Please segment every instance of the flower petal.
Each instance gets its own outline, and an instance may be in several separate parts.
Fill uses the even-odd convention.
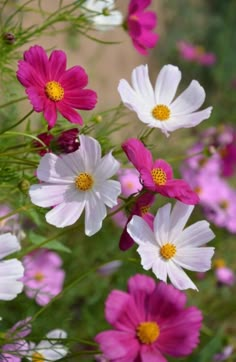
[[[118,203],[118,199],[117,201],[118,196],[121,192],[121,186],[119,182],[114,180],[105,180],[102,185],[98,185],[100,186],[95,188],[100,195],[101,199],[108,207],[112,207],[117,205]]]
[[[0,279],[0,300],[14,300],[12,299],[16,298],[17,294],[21,293],[21,292],[23,288],[23,283],[19,281],[13,280],[4,280]]]
[[[41,159],[37,171],[37,176],[40,181],[59,184],[66,185],[74,183],[74,178],[77,173],[73,174],[74,169],[69,168],[69,161],[67,165],[64,160],[68,159],[71,160],[73,154],[69,154],[62,158],[52,153],[46,153]],[[74,153],[75,155],[77,151]]]
[[[30,188],[29,194],[31,199],[31,202],[36,205],[42,207],[48,207],[55,206],[63,202],[67,199],[72,197],[73,199],[73,194],[74,188],[71,187],[71,185],[58,185],[46,184],[42,183],[44,184],[32,185]]]
[[[41,46],[36,45],[31,47],[30,48],[30,49],[24,52],[24,60],[28,63],[35,69],[37,74],[44,80],[44,84],[48,81],[50,80],[48,75],[49,63],[47,55],[45,51]]]
[[[155,96],[156,104],[163,104],[168,106],[172,101],[176,93],[179,84],[181,79],[181,73],[178,67],[171,65],[165,65],[161,70],[157,78],[155,86]]]
[[[66,92],[71,90],[80,89],[84,88],[87,84],[88,82],[88,78],[87,74],[84,69],[80,66],[75,66],[65,71],[58,80],[61,84],[65,91]]]
[[[193,289],[198,290],[196,286],[188,276],[182,269],[181,267],[176,265],[172,260],[169,260],[167,263],[167,270],[169,278],[174,287],[178,289],[183,290],[190,288]]]
[[[141,355],[142,362],[168,362],[165,357],[161,354],[159,350],[155,348],[155,345],[147,345],[143,344],[145,345],[141,345],[140,355]]]
[[[65,92],[64,100],[63,100],[65,104],[69,107],[84,110],[92,110],[95,106],[97,102],[97,95],[95,91],[88,89],[78,89],[69,91]]]
[[[86,198],[87,198],[85,206],[85,233],[88,237],[93,235],[101,229],[103,220],[106,217],[107,213],[103,200],[101,200],[99,196],[97,196],[95,192],[91,191],[92,192],[87,193]]]
[[[66,61],[67,61],[65,52],[64,52],[60,50],[54,50],[51,54],[49,58],[49,76],[51,81],[58,81],[62,73],[63,74],[65,72],[66,68]]]
[[[209,118],[211,114],[212,110],[212,107],[209,107],[205,109],[200,111],[188,114],[180,115],[182,116],[177,116],[173,115],[166,123],[169,132],[171,132],[177,129],[182,128],[190,128],[195,126],[199,124],[204,120]]]
[[[210,228],[210,224],[207,221],[203,220],[197,222],[183,230],[178,239],[176,243],[180,248],[186,247],[188,246],[192,247],[196,247],[201,246],[207,243],[215,237],[215,235]]]
[[[13,235],[10,233],[6,233],[1,235],[0,236],[0,260],[9,255],[21,249],[20,245],[15,235]]]
[[[26,89],[26,92],[33,107],[36,112],[42,112],[44,109],[45,100],[47,103],[47,99],[45,93],[41,91],[42,90],[37,87],[33,86],[31,86]]]
[[[171,105],[171,114],[173,114],[173,116],[185,115],[186,114],[191,113],[199,109],[204,102],[205,98],[205,93],[204,88],[200,85],[198,81],[194,80],[193,80],[185,91],[182,92]]]
[[[170,218],[171,205],[170,203],[169,203],[158,209],[158,211],[154,219],[154,232],[157,243],[158,241],[159,246],[161,246],[167,242],[169,241]]]
[[[177,252],[173,259],[177,264],[186,269],[193,271],[200,272],[204,272],[210,269],[211,267],[211,259],[214,253],[214,248],[212,247],[206,247],[196,248],[187,247],[183,248],[177,249]]]
[[[148,65],[141,65],[137,67],[132,71],[131,82],[132,80],[132,85],[135,91],[139,97],[143,99],[148,100],[149,103],[155,104],[154,93],[153,88],[150,81],[148,71]]]
[[[139,139],[133,138],[131,138],[127,140],[122,144],[122,148],[130,162],[133,164],[138,171],[142,170],[144,167],[148,169],[151,169],[153,164],[151,151],[149,151]]]
[[[147,243],[147,245],[140,245],[137,250],[141,258],[141,264],[144,270],[150,270],[156,262],[157,259],[160,258],[159,255],[159,249],[160,248],[156,247],[150,243]]]
[[[70,122],[76,124],[84,125],[83,124],[83,120],[80,114],[78,113],[69,105],[63,100],[57,103],[57,107],[58,111],[62,114],[62,116]]]
[[[97,166],[101,161],[101,147],[98,141],[93,138],[88,136],[81,135],[79,136],[80,142],[80,147],[78,151],[79,151],[83,160],[85,167],[86,172],[89,172],[94,173],[94,169],[95,171]]]
[[[184,203],[177,201],[172,211],[170,219],[170,224],[169,241],[177,243],[177,241],[181,234],[183,230],[183,229],[187,222],[194,208],[194,206],[184,204]]]
[[[157,243],[153,232],[148,224],[141,217],[134,215],[131,220],[128,224],[127,226],[127,230],[129,234],[134,240],[137,244],[144,246],[152,246],[157,247]]]
[[[148,103],[136,93],[126,80],[122,79],[121,79],[118,86],[118,91],[120,95],[121,99],[125,106],[131,110],[136,112],[141,113],[142,110],[145,110],[150,116],[151,118],[151,111],[155,104],[150,103],[148,99]]]
[[[111,152],[110,152],[102,158],[98,163],[96,167],[96,169],[94,175],[96,177],[96,181],[97,180],[103,181],[111,177],[118,171],[120,167],[120,163],[113,157]]]
[[[56,104],[55,102],[45,98],[44,109],[44,117],[48,123],[48,129],[49,129],[53,128],[57,120],[57,111]]]

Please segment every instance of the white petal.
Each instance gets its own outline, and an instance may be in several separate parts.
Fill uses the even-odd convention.
[[[4,280],[0,279],[0,300],[14,300],[12,299],[16,298],[17,294],[21,293],[21,292],[23,288],[23,284],[21,281],[11,280]]]
[[[55,329],[51,331],[46,334],[46,337],[49,339],[65,339],[67,337],[67,333],[63,330],[59,329]]]
[[[139,254],[141,258],[141,264],[145,270],[148,270],[152,268],[156,261],[157,260],[159,251],[158,247],[154,246],[153,244],[147,243],[147,245],[145,245],[143,244],[138,247],[137,251]]]
[[[193,80],[185,91],[181,93],[171,105],[171,114],[173,114],[173,116],[177,116],[186,114],[191,113],[199,109],[204,102],[205,98],[205,93],[204,88],[200,85],[198,81],[194,80]]]
[[[4,258],[4,257],[13,253],[20,250],[21,248],[21,247],[15,235],[13,235],[10,233],[7,233],[0,235],[0,259]]]
[[[83,195],[82,192],[77,194],[79,195],[73,200],[75,201],[66,202],[66,201],[56,206],[46,214],[46,221],[50,224],[60,228],[74,224],[79,218],[84,209],[85,205],[85,199],[86,195]]]
[[[187,205],[179,201],[177,201],[172,211],[170,219],[170,227],[169,238],[169,242],[173,242],[178,243],[178,239],[180,236],[192,212],[194,208],[195,207],[191,205]]]
[[[118,91],[122,100],[122,101],[126,107],[133,111],[142,113],[142,110],[146,110],[147,112],[151,113],[152,108],[155,106],[155,103],[151,103],[147,102],[136,93],[125,79],[121,79],[118,86]]]
[[[132,71],[131,82],[132,80],[132,85],[134,89],[140,98],[147,100],[154,105],[155,105],[154,91],[152,86],[150,82],[148,71],[148,66],[146,65],[141,65],[137,67]]]
[[[169,105],[173,99],[176,93],[179,83],[181,79],[181,73],[178,67],[171,65],[165,65],[161,70],[157,78],[155,86],[155,94],[156,104],[160,104]]]
[[[47,153],[41,158],[40,163],[37,170],[37,177],[42,181],[50,183],[62,184],[66,184],[74,182],[74,178],[75,176],[72,169],[68,167],[62,159],[62,158],[57,156],[57,155],[51,153]]]
[[[94,174],[95,179],[101,181],[105,180],[111,177],[118,171],[120,167],[120,163],[113,157],[111,152],[110,152],[101,159],[97,165]]]
[[[51,184],[47,184],[41,183],[43,184],[32,185],[30,188],[29,193],[31,200],[32,203],[38,206],[45,207],[55,206],[63,202],[65,202],[65,200],[70,199],[70,195],[74,196],[73,195],[74,186],[72,185],[63,185],[61,184],[57,185]]]
[[[103,201],[92,191],[91,191],[88,196],[85,207],[85,233],[88,237],[93,235],[101,229],[103,219],[106,217],[107,213],[106,208]]]
[[[160,246],[161,246],[166,243],[169,242],[169,236],[170,222],[170,218],[171,204],[169,203],[163,206],[164,207],[159,208],[154,220],[154,229],[155,237],[159,245]]]
[[[182,269],[182,268],[176,265],[173,261],[169,260],[167,264],[167,271],[169,278],[171,282],[177,289],[182,290],[189,289],[189,288],[193,289],[198,290],[196,286],[192,281]]]
[[[177,263],[182,267],[192,271],[200,272],[204,272],[210,269],[211,267],[211,259],[214,253],[214,249],[213,247],[209,247],[193,248],[185,247],[187,248],[177,249],[177,253],[174,257],[175,262]]]
[[[44,340],[42,341],[36,346],[35,351],[36,351],[42,354],[45,360],[50,361],[55,361],[65,356],[68,352],[67,348],[57,342],[56,339],[64,339],[67,337],[67,333],[65,331],[57,329],[57,330],[50,331],[46,336],[49,340]]]
[[[132,238],[137,244],[142,245],[148,245],[149,243],[156,247],[157,247],[157,243],[153,232],[147,223],[140,217],[135,215],[128,224],[127,227],[127,231]]]
[[[191,113],[186,115],[176,116],[171,117],[166,123],[170,132],[180,128],[190,128],[195,126],[202,122],[204,120],[209,118],[211,114],[212,108],[213,107],[209,107],[205,109],[198,112]]]
[[[215,237],[215,235],[210,228],[210,224],[207,221],[203,220],[195,223],[186,228],[181,234],[178,240],[178,244],[179,248],[188,247],[186,246],[197,247],[203,245],[207,243]]]
[[[80,147],[78,151],[80,153],[83,160],[86,172],[88,172],[93,173],[95,170],[98,163],[100,162],[101,158],[101,147],[98,141],[91,137],[83,135],[79,135],[80,143]]]
[[[154,274],[155,274],[157,278],[165,282],[167,281],[167,266],[168,262],[163,261],[159,256],[155,261],[152,267],[152,270]]]
[[[23,277],[24,272],[24,268],[22,264],[19,260],[15,259],[9,259],[11,260],[7,260],[1,261],[0,266],[0,279],[9,280],[17,280]]]
[[[85,162],[84,164],[83,156],[80,151],[80,148],[74,152],[68,154],[64,154],[60,155],[60,157],[65,165],[72,170],[73,178],[79,174],[79,173],[84,172],[86,171]]]
[[[103,182],[103,184],[96,188],[96,190],[100,195],[101,199],[108,207],[112,207],[117,205],[118,201],[117,199],[119,194],[121,193],[121,186],[120,182],[113,180],[107,180]]]

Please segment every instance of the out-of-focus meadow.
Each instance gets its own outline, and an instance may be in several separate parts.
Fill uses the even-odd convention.
[[[131,44],[131,40],[120,26],[106,32],[91,30],[86,37],[83,30],[67,19],[43,30],[42,26],[49,15],[56,11],[61,4],[69,4],[73,1],[1,1],[1,47],[0,64],[1,70],[0,101],[1,130],[12,125],[32,109],[27,98],[2,109],[1,105],[25,96],[24,89],[16,79],[17,62],[30,45],[37,44],[48,50],[61,49],[67,53],[68,68],[78,64],[85,68],[89,76],[89,88],[97,91],[99,104],[91,111],[82,112],[84,120],[83,131],[99,140],[104,154],[113,149],[115,157],[126,167],[130,167],[120,145],[129,137],[139,137],[146,126],[139,121],[135,113],[122,106],[117,88],[120,78],[130,80],[132,69],[141,64],[148,64],[153,85],[159,71],[164,64],[173,64],[179,67],[182,73],[182,80],[178,92],[186,88],[192,79],[197,79],[206,91],[205,107],[213,106],[212,116],[195,128],[177,130],[167,139],[157,128],[152,132],[146,144],[156,157],[164,159],[172,165],[176,178],[184,177],[199,194],[206,192],[208,197],[195,207],[190,223],[205,219],[209,220],[216,236],[210,245],[215,247],[212,269],[204,274],[188,273],[198,286],[199,292],[192,290],[186,291],[189,305],[194,305],[203,311],[204,318],[199,347],[188,357],[179,360],[194,362],[211,362],[216,354],[221,352],[225,346],[233,346],[234,350],[227,360],[236,362],[236,270],[236,207],[229,203],[236,203],[236,183],[235,179],[236,165],[236,48],[235,25],[236,4],[235,0],[153,0],[150,8],[158,14],[158,24],[156,30],[160,37],[156,47],[150,51],[148,56],[139,55]],[[63,261],[63,268],[65,272],[65,286],[82,276],[74,285],[66,290],[63,296],[42,307],[27,297],[24,292],[11,302],[1,302],[2,327],[9,328],[17,321],[34,315],[32,339],[39,340],[51,329],[60,328],[68,332],[68,345],[72,355],[67,357],[69,361],[94,361],[93,346],[85,343],[93,342],[96,334],[109,328],[104,316],[104,302],[111,289],[126,290],[127,278],[139,272],[156,278],[151,271],[143,271],[135,245],[126,252],[119,250],[119,240],[122,230],[110,216],[104,220],[102,229],[92,237],[84,236],[83,217],[76,224],[78,228],[58,229],[45,222],[46,209],[31,205],[28,190],[30,184],[36,183],[35,172],[40,156],[36,154],[20,153],[15,156],[15,164],[4,156],[0,165],[1,205],[7,204],[11,210],[19,209],[16,218],[24,235],[21,240],[22,252],[49,240],[44,246],[58,253]],[[37,134],[48,130],[40,112],[29,116],[26,127],[24,123],[17,128],[18,132]],[[15,146],[32,141],[21,135],[1,139],[0,152],[5,153],[6,144],[13,152]],[[197,167],[192,165],[187,155],[196,143],[202,147],[202,159],[196,161]],[[152,209],[154,215],[160,206],[169,200],[159,195]],[[128,1],[117,0],[116,7],[126,16]],[[220,165],[214,173],[209,172],[206,165],[216,158]],[[38,29],[33,37],[28,39],[24,29],[37,24]],[[20,157],[29,160],[29,169],[21,172]],[[112,261],[121,261],[115,267],[111,264],[107,272],[98,267]],[[234,170],[228,175],[221,170],[228,161]],[[4,38],[5,33],[14,33],[15,41],[11,43]],[[216,198],[221,192],[221,185],[230,187],[230,192]],[[228,160],[224,152],[230,152],[229,145],[235,148],[232,159]],[[56,130],[61,130],[66,122],[59,120]],[[228,269],[225,277],[218,272],[220,268]],[[210,57],[203,58],[210,53]]]

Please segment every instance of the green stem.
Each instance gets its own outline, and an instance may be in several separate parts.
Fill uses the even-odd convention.
[[[23,100],[25,100],[28,98],[26,97],[20,97],[22,98],[15,99],[8,102],[4,104],[2,104],[0,105],[0,109],[3,108],[4,108],[10,105],[14,104]]]
[[[12,125],[9,127],[5,129],[0,132],[0,135],[3,134],[8,131],[12,129],[13,128],[14,128],[20,124],[31,115],[34,111],[33,109],[28,113],[26,115],[13,125]]]

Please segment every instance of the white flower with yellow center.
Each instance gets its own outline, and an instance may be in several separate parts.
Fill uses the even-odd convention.
[[[115,5],[115,1],[113,0],[88,0],[83,3],[83,7],[87,9],[88,11],[87,17],[93,22],[95,29],[102,31],[107,31],[112,29],[117,26],[121,25],[123,21],[123,16],[121,12],[117,10],[114,10]]]
[[[167,204],[158,210],[154,220],[154,232],[142,218],[138,216],[134,216],[127,226],[127,230],[131,237],[139,246],[137,250],[141,257],[141,264],[145,270],[153,269],[152,270],[156,277],[166,282],[168,276],[172,284],[177,288],[181,290],[190,288],[198,290],[196,286],[183,270],[183,268],[193,271],[204,272],[210,269],[211,265],[211,259],[214,253],[214,247],[200,247],[214,238],[214,234],[209,227],[209,223],[204,220],[195,223],[184,229],[185,226],[193,210],[194,206],[184,204],[178,201],[171,212],[171,204]]]
[[[189,128],[197,125],[204,120],[209,118],[212,110],[212,106],[200,111],[196,111],[203,105],[205,98],[205,91],[198,81],[193,80],[185,91],[184,91],[174,100],[177,89],[181,79],[181,72],[177,66],[169,65],[165,65],[161,70],[156,81],[155,88],[152,87],[149,77],[147,64],[136,67],[133,71],[131,80],[132,88],[126,80],[121,79],[118,88],[123,103],[131,110],[137,113],[138,118],[149,127],[154,128],[159,128],[167,137],[171,131],[181,128]]]
[[[43,156],[37,170],[37,177],[42,183],[31,186],[29,193],[31,198],[32,203],[42,207],[53,207],[46,215],[47,222],[58,227],[64,227],[74,224],[79,218],[85,208],[85,234],[91,236],[101,229],[103,219],[107,216],[107,213],[105,205],[111,208],[117,205],[117,198],[121,191],[121,187],[119,182],[114,180],[108,180],[119,170],[119,163],[110,153],[101,158],[101,148],[98,142],[94,139],[88,136],[80,135],[80,146],[78,150],[72,153],[58,156],[49,152]]]
[[[30,355],[26,357],[31,361],[34,362],[41,362],[54,361],[59,360],[67,355],[68,351],[66,347],[61,344],[60,345],[60,340],[66,338],[67,336],[66,332],[62,330],[58,329],[49,332],[46,336],[47,340],[42,340],[37,346],[36,344],[31,342],[29,347]]]
[[[0,300],[12,300],[21,292],[23,288],[23,284],[20,280],[23,276],[24,272],[24,268],[20,260],[15,259],[1,260],[5,257],[21,249],[20,245],[15,235],[9,234],[11,233],[7,233],[0,235]]]

